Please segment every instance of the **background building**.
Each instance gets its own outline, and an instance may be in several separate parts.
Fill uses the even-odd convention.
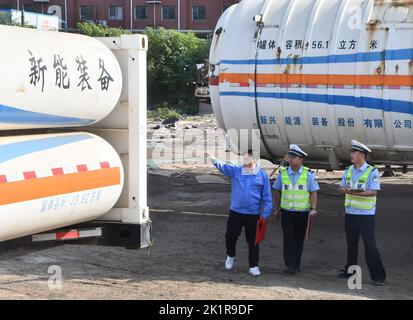
[[[76,29],[76,23],[82,21],[91,21],[112,27],[119,27],[135,31],[140,31],[147,27],[164,27],[169,29],[186,30],[193,30],[199,33],[204,33],[211,32],[214,28],[223,11],[233,4],[240,1],[234,0],[0,0],[0,9],[23,9],[26,11],[48,14],[56,14],[60,15],[63,22],[62,28],[66,20],[68,29]]]

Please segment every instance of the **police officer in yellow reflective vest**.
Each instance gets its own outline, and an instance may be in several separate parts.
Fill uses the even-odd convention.
[[[316,215],[317,193],[319,186],[316,180],[315,174],[303,165],[304,158],[309,155],[293,143],[289,149],[288,156],[289,168],[282,168],[273,187],[274,191],[273,196],[273,210],[277,220],[281,217],[284,241],[283,248],[284,257],[287,274],[295,274],[300,271],[301,261],[305,236],[307,228],[309,214]]]
[[[375,285],[381,286],[385,284],[386,274],[379,252],[376,245],[375,232],[375,218],[377,194],[380,189],[379,171],[373,166],[368,164],[365,159],[371,151],[367,146],[353,139],[352,143],[351,160],[353,164],[344,173],[341,184],[340,192],[345,195],[345,229],[347,241],[347,262],[344,269],[339,275],[340,278],[348,278],[353,274],[349,272],[349,266],[356,266],[358,259],[358,244],[360,235],[364,243],[366,260],[374,286]]]

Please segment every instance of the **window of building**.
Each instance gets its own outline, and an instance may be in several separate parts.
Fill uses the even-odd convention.
[[[168,5],[164,5],[163,7],[162,5],[162,20],[175,20],[175,6]]]
[[[93,19],[93,6],[80,6],[80,20],[83,21],[92,21]]]
[[[147,6],[136,6],[135,9],[135,19],[138,20],[146,20],[148,18],[147,13]]]
[[[109,20],[123,20],[123,7],[121,6],[109,6]]]
[[[193,21],[199,21],[206,20],[206,7],[204,6],[193,6],[192,11],[192,17]]]

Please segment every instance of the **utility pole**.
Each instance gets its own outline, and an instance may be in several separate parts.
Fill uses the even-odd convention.
[[[153,6],[154,20],[154,28],[156,28],[156,4],[154,1]]]
[[[177,11],[178,9],[178,31],[181,30],[181,0],[177,0],[178,4],[177,7],[178,7]]]
[[[133,27],[133,0],[130,0],[130,29],[132,33]]]
[[[21,26],[24,26],[25,24],[24,8],[24,2],[21,7]]]
[[[67,7],[68,9],[67,4],[67,0],[65,0],[64,4],[65,6],[65,29],[66,33],[68,29],[68,20]]]

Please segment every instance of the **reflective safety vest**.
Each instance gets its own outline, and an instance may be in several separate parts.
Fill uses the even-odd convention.
[[[351,207],[357,209],[369,210],[374,209],[376,205],[377,198],[376,196],[372,197],[366,197],[350,195],[346,194],[345,199],[345,207]],[[354,169],[354,164],[348,170],[346,180],[346,186],[348,186],[352,189],[354,189],[366,191],[366,185],[368,178],[370,174],[375,168],[374,166],[370,166],[358,180],[359,181],[353,182],[352,173]]]
[[[303,167],[303,170],[296,184],[294,186],[288,174],[288,168],[281,168],[282,189],[281,196],[281,208],[288,211],[292,210],[301,211],[310,211],[310,192],[308,192],[308,176],[309,168]]]

